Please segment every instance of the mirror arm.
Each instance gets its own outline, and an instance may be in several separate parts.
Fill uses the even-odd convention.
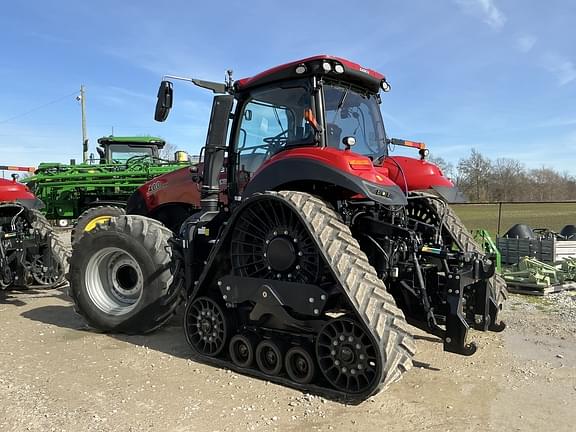
[[[190,78],[169,75],[165,75],[163,79],[173,79],[185,81],[190,82],[196,85],[196,86],[210,90],[214,93],[218,93],[222,94],[227,92],[227,88],[225,84],[221,83],[214,82],[201,80]]]

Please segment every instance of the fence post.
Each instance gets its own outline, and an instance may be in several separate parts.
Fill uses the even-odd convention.
[[[498,202],[498,213],[497,232],[497,236],[498,238],[500,234],[501,222],[501,217],[502,205],[502,201]]]

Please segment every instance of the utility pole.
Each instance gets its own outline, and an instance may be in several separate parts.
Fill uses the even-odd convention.
[[[86,123],[85,100],[85,94],[84,85],[81,85],[80,90],[80,94],[77,98],[80,102],[81,106],[82,126],[82,138],[83,158],[83,162],[87,164],[88,158],[88,141]]]

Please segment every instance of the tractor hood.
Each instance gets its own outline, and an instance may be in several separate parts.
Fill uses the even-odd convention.
[[[401,156],[393,156],[385,158],[382,167],[386,169],[391,180],[395,182],[402,190],[407,192],[433,190],[437,192],[440,196],[450,203],[464,202],[467,201],[465,197],[459,189],[454,185],[452,181],[445,176],[437,165],[424,160]]]
[[[40,209],[44,207],[44,205],[30,190],[26,185],[12,180],[0,179],[0,202],[15,202],[19,203],[25,207],[31,209]]]

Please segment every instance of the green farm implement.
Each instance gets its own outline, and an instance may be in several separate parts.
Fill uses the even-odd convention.
[[[24,180],[34,193],[45,203],[44,213],[49,220],[56,222],[61,226],[68,226],[73,220],[77,220],[72,237],[74,242],[81,232],[92,230],[96,224],[104,222],[113,217],[124,214],[124,208],[129,197],[137,188],[149,180],[160,175],[177,169],[189,164],[188,157],[185,152],[176,152],[175,160],[169,161],[160,157],[160,151],[165,145],[165,140],[153,137],[111,137],[99,138],[98,159],[91,156],[87,163],[77,164],[41,163],[33,176]]]

